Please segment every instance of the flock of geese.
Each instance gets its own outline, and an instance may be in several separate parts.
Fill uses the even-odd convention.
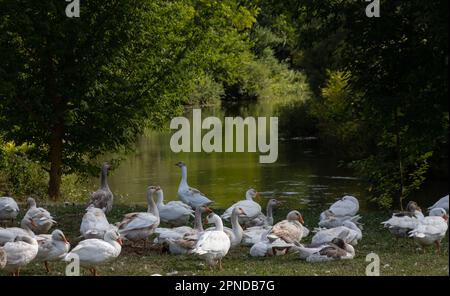
[[[142,240],[145,247],[149,237],[155,235],[152,244],[160,246],[172,254],[193,254],[203,258],[212,269],[215,265],[222,269],[222,260],[232,248],[242,245],[250,247],[249,254],[254,257],[283,255],[290,252],[297,253],[300,259],[310,262],[320,262],[355,258],[355,247],[362,238],[362,226],[360,220],[358,200],[352,196],[344,196],[320,214],[319,226],[312,231],[305,227],[302,214],[296,210],[290,211],[284,220],[274,223],[273,211],[283,202],[270,198],[264,213],[260,205],[254,199],[260,194],[254,189],[246,190],[245,199],[232,205],[220,216],[213,212],[210,207],[214,202],[198,190],[189,186],[187,182],[187,167],[182,161],[176,164],[181,170],[181,180],[178,190],[179,201],[164,202],[163,190],[158,186],[149,186],[146,192],[148,208],[146,212],[136,212],[125,214],[121,222],[110,224],[106,216],[112,209],[114,196],[108,185],[107,176],[110,166],[106,163],[102,164],[100,188],[92,194],[80,225],[81,241],[72,249],[62,230],[57,229],[48,234],[56,222],[50,213],[45,209],[37,206],[33,197],[27,200],[27,211],[18,227],[0,228],[0,269],[4,269],[14,275],[19,275],[20,270],[34,260],[43,262],[47,272],[51,271],[48,263],[54,261],[70,261],[77,256],[81,266],[89,270],[93,275],[97,275],[97,267],[118,257],[121,253],[123,241],[129,241],[131,245]],[[422,246],[435,244],[440,252],[440,243],[448,228],[448,215],[449,199],[448,195],[429,208],[429,216],[425,217],[416,202],[410,202],[404,212],[394,213],[390,219],[382,223],[390,232],[399,237],[411,237]],[[12,197],[0,197],[0,221],[5,224],[14,223],[20,208]],[[305,245],[300,242],[311,233],[314,233],[310,245]],[[187,226],[191,217],[195,218],[193,227]],[[231,222],[231,228],[224,226],[223,220]],[[161,222],[165,223],[169,228],[160,227]],[[202,216],[205,212],[207,216],[202,224]],[[203,224],[213,224],[205,230]]]

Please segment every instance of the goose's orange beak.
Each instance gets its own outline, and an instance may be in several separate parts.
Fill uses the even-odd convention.
[[[37,227],[37,225],[33,219],[30,219],[30,222],[33,227]]]
[[[118,238],[117,241],[119,244],[120,245],[122,246],[123,244],[123,240],[120,238]]]
[[[304,224],[304,220],[302,216],[300,216],[298,220],[301,224]]]
[[[210,224],[209,223],[208,219],[204,219],[203,222],[204,225]]]

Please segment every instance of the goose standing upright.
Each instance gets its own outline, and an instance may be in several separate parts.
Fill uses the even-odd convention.
[[[36,258],[36,260],[44,262],[44,265],[47,273],[51,272],[50,271],[48,263],[50,261],[55,261],[62,260],[66,255],[70,249],[70,245],[62,231],[56,228],[51,235],[40,235],[36,237],[38,244],[38,252]]]
[[[159,189],[157,196],[157,205],[159,212],[161,222],[164,222],[172,225],[173,226],[179,226],[187,224],[189,218],[194,216],[194,210],[188,205],[180,201],[171,201],[164,205],[163,189]]]
[[[4,269],[12,273],[12,275],[19,276],[21,268],[29,264],[36,256],[38,252],[38,245],[37,241],[33,238],[29,236],[17,236],[13,242],[7,242],[3,248],[6,254],[6,258],[7,260]]]
[[[65,256],[64,261],[70,262],[74,258],[78,258],[81,266],[89,269],[93,276],[99,275],[97,273],[96,267],[111,261],[118,257],[121,252],[122,241],[118,232],[114,230],[108,230],[105,234],[104,240],[98,239],[88,239],[82,241]]]
[[[180,161],[175,165],[181,168],[182,176],[179,186],[178,191],[178,196],[181,201],[195,209],[196,207],[203,206],[210,206],[213,202],[211,200],[198,190],[189,186],[187,182],[187,168],[184,162]]]
[[[146,240],[154,231],[158,227],[160,222],[159,211],[157,206],[153,198],[154,192],[158,195],[162,193],[159,186],[149,186],[147,189],[147,198],[148,208],[147,212],[138,212],[130,213],[125,215],[123,220],[119,223],[118,228],[120,235],[128,240],[133,241],[144,240],[145,245]]]
[[[28,227],[30,229],[36,234],[43,234],[47,233],[50,229],[56,222],[51,215],[47,210],[41,207],[37,207],[34,199],[30,197],[27,200],[27,204],[28,210],[25,215],[21,222],[21,227],[24,228]]]
[[[91,194],[91,198],[88,206],[92,204],[95,207],[101,209],[106,213],[109,213],[112,209],[114,196],[108,184],[107,179],[108,172],[112,167],[106,162],[101,166],[101,185],[99,189]]]
[[[9,222],[13,223],[17,216],[19,212],[19,207],[15,200],[13,198],[9,197],[0,197],[0,223],[4,223]]]
[[[226,210],[221,216],[223,220],[229,220],[232,215],[233,210],[235,207],[239,207],[246,213],[239,215],[238,219],[240,224],[245,224],[256,218],[261,215],[261,206],[252,199],[256,197],[260,194],[254,189],[252,188],[246,191],[246,199],[235,203]]]
[[[439,254],[441,253],[441,240],[444,238],[448,228],[448,216],[446,211],[442,208],[435,208],[430,211],[430,215],[421,220],[416,227],[416,228],[411,231],[409,236],[414,238],[417,243],[423,247],[430,245],[434,243],[436,247]]]
[[[221,271],[222,267],[222,259],[228,252],[230,248],[230,240],[228,236],[224,231],[223,227],[223,223],[220,217],[214,213],[210,213],[206,218],[205,222],[209,224],[214,223],[216,230],[212,231],[207,231],[203,232],[198,241],[195,247],[192,251],[192,253],[197,254],[202,257],[204,257],[208,265],[213,266],[218,264]]]

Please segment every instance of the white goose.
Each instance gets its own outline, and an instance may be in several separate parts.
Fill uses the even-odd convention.
[[[140,212],[130,213],[125,215],[123,220],[118,225],[118,230],[121,236],[126,239],[132,241],[142,240],[146,241],[146,240],[154,231],[159,225],[160,221],[159,212],[158,208],[153,198],[154,193],[161,194],[159,186],[149,186],[147,189],[147,196],[148,208],[147,212]]]
[[[256,218],[261,215],[261,206],[256,202],[252,200],[260,194],[256,190],[251,188],[251,189],[247,190],[246,195],[246,199],[235,203],[226,210],[221,216],[223,220],[229,220],[232,215],[233,210],[235,207],[239,207],[247,214],[242,214],[238,217],[240,224],[245,224]]]
[[[294,246],[294,250],[300,254],[300,259],[305,260],[308,262],[323,262],[339,260],[346,260],[353,259],[355,255],[355,251],[352,245],[345,243],[343,239],[338,238],[334,238],[329,244],[321,246],[317,248],[309,248]]]
[[[441,241],[444,238],[448,228],[448,216],[446,211],[442,208],[435,208],[430,211],[430,216],[425,217],[416,227],[416,228],[411,231],[409,236],[414,238],[415,241],[420,245],[424,247],[430,245],[434,243],[435,244],[439,254],[442,252],[440,247]]]
[[[218,264],[220,269],[222,269],[222,258],[228,253],[231,244],[228,236],[223,230],[223,224],[221,219],[217,214],[211,213],[207,216],[206,221],[208,223],[214,223],[216,230],[212,231],[206,231],[202,233],[195,247],[192,251],[192,253],[197,254],[202,257],[204,257],[208,265],[213,266]]]
[[[322,219],[318,222],[319,227],[326,228],[333,228],[341,226],[343,226],[343,222],[348,220],[356,224],[361,228],[362,227],[359,221],[362,217],[360,215],[350,216],[336,216],[332,211],[328,210],[327,210],[322,213],[321,218]]]
[[[267,205],[267,218],[266,216],[260,221],[264,221],[261,226],[256,226],[250,227],[244,230],[242,241],[242,244],[246,246],[251,246],[263,240],[266,236],[270,230],[273,224],[273,208],[281,203],[280,201],[274,199],[270,199]]]
[[[14,227],[8,228],[0,228],[0,246],[4,245],[8,242],[14,242],[16,237],[19,236],[26,236],[35,237],[35,235],[27,225],[22,225],[25,227],[23,228]]]
[[[381,222],[391,233],[397,237],[407,237],[410,231],[416,228],[420,221],[424,219],[424,216],[421,209],[415,204],[410,203],[407,207],[408,212],[394,213],[390,219],[386,221]]]
[[[114,230],[108,230],[105,234],[104,239],[88,239],[82,241],[65,256],[64,260],[70,262],[74,258],[78,258],[81,266],[88,269],[94,276],[98,275],[96,268],[98,266],[109,262],[120,256],[122,241],[118,232]]]
[[[21,268],[29,264],[36,256],[38,252],[38,245],[37,241],[33,238],[29,236],[17,236],[13,242],[7,242],[3,248],[4,252],[5,250],[7,260],[4,269],[12,273],[12,275],[19,276]]]
[[[180,201],[171,201],[164,205],[163,189],[159,189],[157,196],[157,205],[161,222],[167,223],[173,226],[179,226],[187,224],[191,216],[194,217],[194,210],[188,205]]]
[[[7,222],[13,222],[16,218],[19,212],[19,207],[15,200],[13,198],[9,197],[0,197],[0,222],[4,223]]]
[[[188,226],[183,226],[172,228],[163,228],[159,227],[155,229],[155,232],[158,236],[154,241],[155,244],[162,244],[166,243],[168,239],[173,240],[183,239],[186,236],[194,236],[199,233],[203,232],[203,229],[201,217],[201,213],[204,207],[197,207],[195,211],[194,226],[193,228]]]
[[[354,246],[357,245],[358,241],[362,239],[362,233],[360,228],[354,223],[350,221],[344,221],[342,226],[337,227],[329,229],[317,229],[317,233],[313,237],[311,241],[311,246],[317,246],[329,243],[335,238],[339,238],[343,239],[345,243],[348,243]]]
[[[103,210],[102,210],[91,205],[86,209],[86,212],[82,219],[80,227],[80,232],[82,236],[86,239],[90,239],[94,238],[103,239],[105,233],[109,230],[116,230],[117,227],[109,223]]]
[[[246,213],[241,207],[237,206],[233,208],[231,216],[231,221],[232,227],[231,229],[227,227],[223,227],[223,231],[227,234],[230,240],[231,246],[232,248],[238,246],[241,242],[243,235],[243,230],[239,222],[239,217],[244,215],[245,217]],[[209,228],[205,231],[213,231],[217,229],[213,226],[212,228]]]
[[[187,168],[184,162],[180,161],[175,165],[181,168],[182,176],[179,186],[178,191],[178,196],[181,201],[186,204],[194,208],[201,206],[207,206],[213,203],[211,200],[198,190],[189,186],[187,182]]]
[[[51,272],[50,271],[48,263],[50,261],[58,261],[63,259],[69,251],[70,245],[62,231],[56,228],[50,235],[46,234],[36,236],[38,244],[38,253],[35,260],[44,262],[44,265],[47,273]]]
[[[354,216],[358,213],[359,209],[359,204],[358,199],[357,199],[353,196],[346,195],[339,200],[332,204],[329,209],[335,216]],[[322,213],[320,217],[321,217],[321,221],[322,220],[324,213]]]
[[[46,209],[36,206],[36,201],[31,197],[27,199],[27,204],[28,210],[25,215],[21,222],[21,227],[23,228],[27,227],[31,229],[35,234],[43,234],[47,233],[50,229],[56,222],[51,215]]]
[[[101,166],[101,184],[99,189],[91,194],[90,199],[88,206],[91,205],[102,210],[106,213],[109,213],[112,209],[114,196],[108,184],[107,179],[108,172],[112,167],[106,162]]]
[[[430,210],[431,210],[435,208],[442,208],[446,210],[448,213],[449,209],[449,195],[447,195],[438,200],[435,204],[428,208]]]
[[[302,215],[297,211],[295,210],[288,213],[286,220],[281,221],[274,225],[267,235],[267,239],[272,242],[277,239],[281,239],[290,244],[299,244],[302,238],[310,232],[301,224],[305,224]]]

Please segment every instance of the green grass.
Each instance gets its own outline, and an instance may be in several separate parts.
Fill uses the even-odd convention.
[[[146,276],[157,273],[164,275],[168,274],[181,275],[326,275],[364,275],[368,262],[365,261],[367,253],[375,252],[380,258],[380,275],[449,275],[448,234],[443,241],[441,255],[436,254],[434,247],[427,248],[424,253],[417,251],[417,247],[412,240],[406,239],[397,240],[379,224],[391,215],[386,212],[362,213],[364,223],[363,238],[356,247],[356,257],[352,260],[339,261],[323,263],[308,263],[300,260],[293,254],[278,257],[254,258],[249,256],[249,248],[241,247],[231,250],[223,261],[224,270],[220,271],[211,271],[200,258],[195,256],[162,254],[153,248],[144,249],[139,247],[134,249],[128,246],[123,248],[121,255],[114,261],[98,268],[99,275],[135,275]],[[69,240],[73,242],[79,235],[79,228],[85,207],[77,205],[61,206],[49,205],[45,207],[57,218],[58,228],[64,231]],[[108,217],[111,223],[119,221],[125,213],[136,211],[146,211],[143,206],[132,206],[116,205],[113,211]],[[320,209],[315,209],[308,211],[303,211],[306,226],[312,230],[317,225]],[[42,263],[33,262],[21,271],[21,275],[46,275]],[[61,262],[51,263],[52,271],[49,275],[64,275],[65,264]],[[282,208],[276,211],[275,221],[281,220],[290,209]],[[302,241],[309,242],[311,235]],[[0,271],[0,275],[6,275],[5,271]],[[88,271],[82,270],[83,274],[88,275]]]

